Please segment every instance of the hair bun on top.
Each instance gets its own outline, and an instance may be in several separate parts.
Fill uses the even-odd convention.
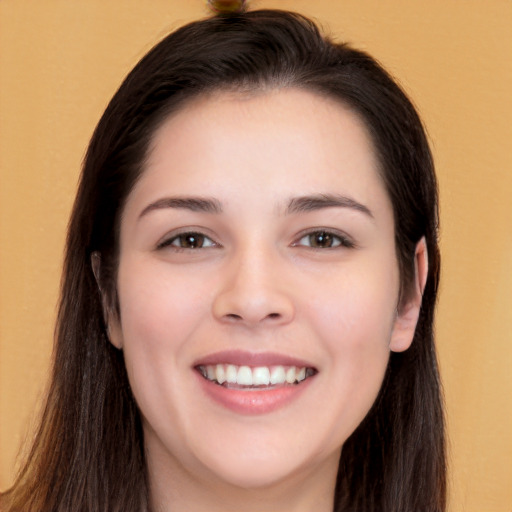
[[[245,12],[247,8],[247,0],[208,0],[209,8],[216,14],[237,14]]]

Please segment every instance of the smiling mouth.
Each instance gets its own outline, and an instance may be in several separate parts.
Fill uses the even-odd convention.
[[[194,368],[207,380],[222,386],[235,389],[269,389],[273,387],[281,386],[298,385],[318,372],[313,368],[308,367],[286,366],[282,365],[253,367],[242,365],[241,366],[230,364],[217,364],[213,365],[199,365]]]

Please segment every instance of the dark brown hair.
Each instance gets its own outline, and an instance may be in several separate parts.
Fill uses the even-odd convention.
[[[99,280],[112,308],[117,308],[116,285],[120,218],[124,203],[143,169],[151,138],[163,120],[196,96],[218,90],[255,91],[292,86],[337,99],[358,114],[369,130],[380,164],[380,172],[393,205],[402,297],[406,297],[413,283],[415,246],[425,236],[430,266],[419,319],[412,347],[403,353],[392,353],[380,394],[366,418],[344,445],[340,461],[334,511],[381,512],[441,512],[445,510],[445,447],[441,394],[433,337],[433,322],[439,274],[437,189],[431,154],[420,119],[407,96],[372,57],[345,44],[338,44],[321,35],[314,23],[300,15],[273,9],[220,15],[181,27],[158,44],[134,67],[109,104],[94,133],[88,149],[69,228],[56,337],[53,375],[46,405],[32,450],[13,488],[2,496],[4,504],[10,512],[115,512],[140,512],[150,510],[140,416],[128,382],[122,353],[109,344],[102,312],[101,298],[91,267],[91,254],[99,252],[102,262]]]

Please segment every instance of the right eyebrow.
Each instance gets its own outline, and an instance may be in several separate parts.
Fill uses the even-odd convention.
[[[216,214],[222,213],[222,207],[220,202],[216,199],[191,196],[193,197],[164,197],[150,204],[143,209],[139,216],[139,220],[141,218],[151,211],[168,208],[181,209],[185,209],[196,212],[200,212]]]

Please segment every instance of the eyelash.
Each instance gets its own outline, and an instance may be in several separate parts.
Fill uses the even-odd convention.
[[[305,232],[300,235],[296,242],[291,245],[294,247],[305,247],[318,250],[325,249],[348,248],[354,248],[355,244],[346,235],[326,229],[316,229],[316,230]],[[175,251],[195,250],[208,248],[219,247],[219,245],[203,233],[195,231],[189,231],[177,234],[169,238],[158,244],[157,249],[162,249],[168,247],[172,247]],[[322,238],[328,244],[332,244],[324,247],[312,245],[312,241],[314,236],[318,237],[316,241],[321,243]],[[181,245],[188,237],[192,244],[194,239],[200,246],[196,246],[188,247]],[[308,239],[309,245],[301,243],[304,239]]]
[[[315,230],[302,233],[298,239],[299,240],[291,245],[296,246],[304,246],[311,249],[315,249],[319,250],[324,249],[351,248],[355,248],[355,243],[344,234],[327,229],[315,229]],[[323,238],[328,242],[335,244],[326,247],[322,247],[310,245],[304,245],[299,243],[305,239],[309,239],[311,245],[311,239],[316,236]]]
[[[172,247],[175,251],[194,250],[215,247],[220,246],[209,237],[202,233],[195,231],[188,231],[186,232],[179,233],[163,241],[157,245],[157,249],[162,249],[168,247]],[[203,244],[199,247],[185,247],[181,245],[176,245],[175,242],[184,241],[187,237],[190,239],[195,239]],[[206,246],[203,245],[205,241],[208,241]]]

